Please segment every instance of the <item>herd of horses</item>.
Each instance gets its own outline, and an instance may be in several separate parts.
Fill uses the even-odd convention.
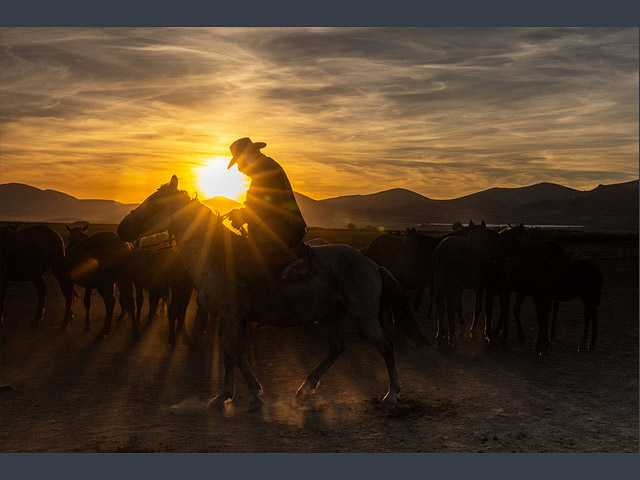
[[[424,290],[429,289],[428,319],[432,316],[434,301],[436,305],[438,328],[435,342],[453,345],[456,340],[456,316],[460,325],[458,337],[463,338],[467,335],[462,306],[462,297],[465,289],[475,292],[475,304],[472,322],[468,334],[471,339],[476,338],[476,326],[482,318],[482,309],[484,301],[484,337],[487,343],[506,342],[508,337],[510,294],[517,294],[513,311],[516,322],[518,342],[523,343],[525,339],[520,318],[521,305],[527,296],[531,296],[535,305],[538,324],[538,332],[533,351],[541,355],[555,338],[556,320],[560,302],[581,298],[584,308],[584,331],[578,350],[594,349],[598,335],[597,309],[600,304],[602,287],[602,275],[600,267],[593,261],[585,259],[572,259],[560,244],[552,240],[531,241],[526,227],[522,224],[505,228],[499,231],[489,229],[484,221],[478,226],[471,221],[467,227],[460,226],[452,232],[438,238],[418,233],[415,228],[408,228],[403,236],[387,234],[379,236],[362,252],[378,263],[388,268],[406,290],[416,290],[414,308],[418,309]],[[500,315],[496,328],[492,328],[493,304],[497,295],[500,305]],[[552,308],[553,314],[550,334],[548,333],[549,315]],[[591,339],[587,346],[589,324],[593,325]]]
[[[220,408],[234,396],[234,368],[238,366],[249,386],[251,408],[262,406],[261,387],[247,360],[246,325],[250,321],[279,326],[319,323],[327,340],[327,354],[295,393],[296,402],[303,403],[310,398],[324,374],[345,348],[340,331],[340,320],[350,318],[357,326],[360,334],[376,346],[387,366],[390,381],[383,405],[394,408],[401,388],[390,339],[382,328],[387,314],[400,326],[404,326],[419,344],[428,344],[418,327],[414,312],[427,288],[429,297],[428,317],[432,317],[434,303],[437,316],[437,344],[453,345],[461,337],[477,338],[476,327],[481,320],[484,302],[484,338],[488,343],[507,342],[510,294],[517,293],[514,310],[519,342],[525,341],[520,319],[520,308],[525,296],[533,297],[539,326],[534,351],[541,355],[554,337],[559,302],[580,298],[584,305],[584,331],[579,350],[587,348],[589,324],[593,324],[589,348],[594,348],[597,340],[597,311],[601,298],[602,274],[597,264],[589,260],[573,259],[555,241],[531,241],[523,224],[497,231],[473,222],[437,239],[408,228],[403,235],[382,234],[363,251],[322,241],[309,241],[314,274],[302,282],[278,286],[278,291],[257,295],[234,280],[235,260],[247,252],[246,238],[223,225],[224,218],[178,189],[175,176],[120,222],[117,232],[87,233],[88,226],[66,226],[69,236],[66,246],[60,235],[44,224],[18,230],[16,226],[1,227],[1,284],[0,319],[3,314],[8,281],[32,281],[38,290],[38,306],[32,322],[36,326],[43,317],[46,291],[42,275],[51,269],[65,297],[65,311],[61,328],[66,329],[71,319],[76,285],[84,288],[85,330],[91,330],[91,292],[97,290],[105,303],[106,313],[100,335],[109,335],[116,302],[115,286],[119,293],[120,312],[117,324],[130,317],[134,342],[140,339],[142,306],[147,292],[149,307],[147,325],[156,317],[161,303],[166,306],[169,323],[169,342],[173,347],[179,334],[184,345],[192,345],[185,323],[186,310],[195,290],[198,304],[194,332],[203,333],[209,314],[217,316],[221,335],[225,376],[222,392],[210,402]],[[466,289],[475,292],[475,310],[469,331],[465,326],[461,297]],[[152,248],[141,246],[141,237],[169,231],[169,245]],[[496,328],[492,326],[493,303],[497,295],[501,308]],[[409,305],[407,291],[416,291],[413,308]],[[550,310],[554,309],[550,336],[547,328]],[[456,336],[456,317],[460,325]]]

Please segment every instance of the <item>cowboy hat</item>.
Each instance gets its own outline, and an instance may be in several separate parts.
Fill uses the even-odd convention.
[[[237,161],[239,157],[246,153],[250,151],[258,151],[263,148],[266,147],[266,143],[262,142],[252,142],[250,138],[246,137],[237,140],[232,143],[229,148],[233,156],[228,165],[227,169],[231,168]]]

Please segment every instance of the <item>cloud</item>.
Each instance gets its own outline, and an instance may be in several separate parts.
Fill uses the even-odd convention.
[[[580,188],[637,178],[638,140],[638,29],[594,28],[382,28],[262,29],[196,28],[39,29],[0,28],[0,179],[60,189],[81,197],[106,196],[129,202],[141,200],[176,171],[184,180],[182,184],[195,189],[194,168],[215,155],[229,155],[228,145],[241,135],[269,143],[265,151],[283,164],[297,190],[317,198],[403,186],[437,199],[457,196],[493,186],[517,186],[546,180]]]

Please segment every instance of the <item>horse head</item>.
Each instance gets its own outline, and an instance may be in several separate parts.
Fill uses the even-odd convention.
[[[178,189],[178,178],[173,174],[169,183],[161,185],[155,192],[144,200],[140,205],[125,216],[118,226],[116,232],[121,241],[135,242],[142,237],[170,230],[177,216],[191,200],[186,192]]]
[[[87,238],[88,236],[86,232],[89,226],[89,222],[83,226],[79,226],[71,227],[65,223],[65,227],[69,233],[69,238],[67,244],[69,248],[74,245]]]

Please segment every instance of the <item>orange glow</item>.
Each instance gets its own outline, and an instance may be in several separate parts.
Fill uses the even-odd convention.
[[[223,196],[241,202],[243,201],[250,182],[249,178],[238,171],[236,165],[227,171],[227,166],[229,162],[229,158],[217,156],[206,161],[206,164],[198,167],[194,173],[198,183],[198,187],[208,198],[216,196]]]

